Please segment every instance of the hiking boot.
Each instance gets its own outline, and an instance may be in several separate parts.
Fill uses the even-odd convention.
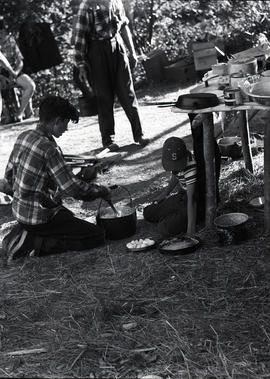
[[[112,152],[118,151],[120,148],[116,143],[111,143],[109,144],[104,146],[104,148],[107,148]]]
[[[150,142],[150,139],[141,137],[137,140],[139,141],[135,141],[142,147],[143,147],[147,146]]]
[[[6,253],[7,259],[7,263],[11,263],[12,261],[13,260],[27,255],[28,253],[25,244],[28,233],[26,230],[22,229],[20,225],[16,225],[10,232],[10,233],[5,236],[2,242],[2,247]]]

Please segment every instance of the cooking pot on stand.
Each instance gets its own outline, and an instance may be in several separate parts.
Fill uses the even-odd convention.
[[[137,220],[136,210],[133,204],[132,200],[131,195],[127,188],[123,186],[114,185],[110,187],[112,190],[120,188],[126,191],[129,197],[128,202],[122,205],[116,205],[117,214],[110,206],[106,207],[102,207],[102,205],[105,201],[102,199],[100,201],[96,218],[97,224],[104,229],[105,233],[105,237],[110,240],[117,240],[125,238],[132,236],[136,232]]]

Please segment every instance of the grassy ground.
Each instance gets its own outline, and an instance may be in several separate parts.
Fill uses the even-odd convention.
[[[140,253],[127,253],[125,245],[132,238],[116,241],[108,241],[103,248],[79,253],[74,252],[42,258],[35,257],[17,261],[14,265],[7,267],[2,259],[0,282],[1,289],[0,326],[0,377],[81,378],[142,378],[150,374],[169,379],[218,378],[270,378],[270,325],[269,321],[270,295],[269,287],[270,271],[269,240],[263,234],[263,213],[248,207],[248,200],[263,193],[263,154],[259,153],[254,159],[255,171],[254,176],[244,169],[243,160],[223,161],[220,185],[222,197],[218,212],[238,211],[245,212],[250,216],[247,226],[248,235],[240,244],[220,245],[217,232],[201,230],[202,246],[195,253],[185,256],[164,256],[156,249]],[[100,183],[125,185],[130,191],[137,210],[138,222],[136,238],[149,236],[159,238],[154,226],[145,222],[142,217],[142,209],[151,199],[153,195],[167,180],[160,163],[161,148],[165,139],[172,135],[183,137],[190,143],[190,131],[186,116],[172,113],[169,108],[159,108],[155,106],[141,106],[141,112],[145,133],[154,141],[143,150],[132,144],[130,128],[121,110],[116,111],[116,140],[122,147],[123,160],[98,178]],[[77,125],[72,125],[59,142],[65,153],[80,153],[98,150],[100,142],[96,119],[85,118]],[[4,147],[1,151],[1,176],[14,140],[21,130],[35,126],[30,122],[3,128],[1,136]],[[86,203],[69,199],[65,202],[77,215],[94,221],[99,202]],[[147,93],[140,93],[140,101],[176,99],[179,92],[174,88],[153,88]],[[8,224],[12,219],[8,207],[1,207],[2,236],[6,233]],[[118,196],[123,198],[127,194],[119,192]]]

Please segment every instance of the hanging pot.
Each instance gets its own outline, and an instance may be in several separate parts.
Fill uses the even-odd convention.
[[[80,116],[83,117],[85,117],[94,116],[98,114],[97,100],[95,96],[91,97],[79,97],[78,101],[79,103]]]
[[[112,189],[120,188],[125,190],[128,194],[129,198],[128,203],[123,205],[115,206],[117,213],[109,206],[104,208],[101,206],[104,200],[100,201],[98,210],[96,218],[97,224],[103,228],[105,232],[105,237],[110,240],[117,240],[125,238],[132,236],[136,232],[137,220],[136,210],[133,205],[132,199],[129,191],[125,187],[121,186],[111,186]]]

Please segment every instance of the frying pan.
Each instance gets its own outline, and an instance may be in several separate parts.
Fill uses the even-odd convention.
[[[169,101],[167,102],[148,102],[143,104],[146,105],[157,105],[161,107],[169,107],[174,106],[178,108],[186,109],[190,110],[197,109],[201,109],[215,106],[219,104],[220,102],[216,94],[210,93],[191,93],[189,94],[184,94],[179,96],[176,102]]]

